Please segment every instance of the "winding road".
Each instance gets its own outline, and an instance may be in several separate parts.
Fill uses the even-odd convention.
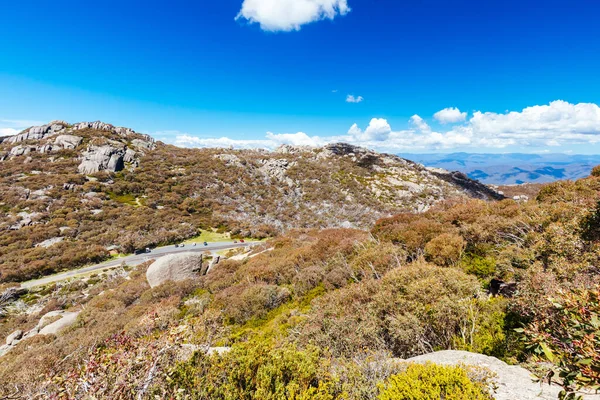
[[[102,263],[60,273],[35,280],[28,281],[21,284],[22,288],[27,289],[65,280],[80,275],[106,269],[115,268],[123,264],[134,266],[138,265],[150,260],[154,260],[167,255],[188,252],[196,252],[228,250],[243,247],[248,247],[261,243],[259,242],[239,243],[227,242],[210,243],[206,246],[199,243],[195,246],[186,243],[185,247],[176,247],[172,245],[153,249],[150,253],[145,253],[137,255],[131,255],[108,261]]]

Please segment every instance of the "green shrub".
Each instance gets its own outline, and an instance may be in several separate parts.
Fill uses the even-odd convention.
[[[563,381],[564,390],[561,394],[561,399],[580,399],[575,392],[584,387],[594,390],[600,390],[600,290],[590,291],[580,290],[567,293],[560,293],[557,299],[553,299],[553,316],[531,324],[525,329],[517,330],[526,334],[526,340],[531,350],[537,355],[557,364]]]
[[[466,273],[474,275],[482,279],[488,278],[494,275],[496,268],[496,260],[492,257],[483,257],[476,255],[469,255],[461,259],[460,266]]]
[[[380,385],[381,391],[378,400],[477,400],[492,399],[484,383],[474,382],[470,379],[466,370],[459,366],[442,366],[434,364],[410,364],[405,372],[390,377],[385,385]]]
[[[291,346],[275,349],[262,345],[240,345],[222,356],[207,356],[199,352],[188,362],[180,364],[169,373],[169,384],[171,392],[188,396],[192,398],[217,400],[222,399],[305,400],[311,399],[326,400],[333,400],[331,378],[327,373],[328,365],[320,356],[320,351],[312,346],[303,351]]]

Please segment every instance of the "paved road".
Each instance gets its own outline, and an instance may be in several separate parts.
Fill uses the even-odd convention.
[[[132,255],[112,260],[102,263],[45,277],[40,279],[25,282],[21,284],[21,287],[26,289],[68,279],[79,275],[109,268],[114,268],[119,266],[124,263],[130,266],[135,266],[150,260],[156,259],[167,255],[185,252],[197,252],[227,250],[242,247],[248,247],[258,244],[259,242],[240,243],[228,242],[219,242],[217,243],[209,243],[206,247],[199,242],[195,247],[191,244],[187,244],[183,247],[177,248],[173,245],[153,249],[151,253],[147,253],[138,255]]]

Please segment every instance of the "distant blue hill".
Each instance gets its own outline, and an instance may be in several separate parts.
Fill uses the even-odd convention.
[[[422,164],[428,167],[433,167],[462,172],[473,178],[489,184],[499,184],[546,183],[561,180],[573,180],[588,176],[594,166],[600,165],[600,155],[572,155],[556,153],[552,154],[536,154],[514,153],[498,154],[470,153],[458,152],[460,153],[443,154],[439,153],[431,154],[398,154],[402,157]]]

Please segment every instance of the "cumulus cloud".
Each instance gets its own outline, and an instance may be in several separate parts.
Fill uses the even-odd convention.
[[[467,114],[466,112],[461,112],[458,108],[450,107],[439,111],[434,114],[434,118],[438,121],[443,124],[456,123],[462,122],[466,120]]]
[[[472,117],[463,123],[444,130],[436,131],[421,117],[415,114],[407,121],[405,129],[395,130],[385,118],[372,118],[364,130],[356,123],[351,126],[346,134],[327,136],[310,136],[302,132],[292,134],[286,133],[281,134],[267,133],[264,139],[252,140],[237,140],[224,137],[216,139],[199,138],[188,135],[178,135],[174,144],[191,147],[214,147],[263,148],[272,149],[282,144],[317,146],[341,141],[385,151],[427,151],[441,149],[461,149],[504,148],[510,146],[517,146],[524,148],[540,149],[567,145],[600,143],[600,107],[592,103],[573,104],[563,101],[555,101],[545,105],[528,107],[522,110],[503,113],[485,112],[475,112]]]
[[[241,9],[236,17],[236,20],[244,19],[252,23],[259,23],[262,30],[269,31],[289,31],[300,30],[301,26],[310,23],[325,19],[333,20],[338,15],[344,15],[351,11],[346,0],[244,0]]]
[[[361,96],[358,96],[356,97],[353,95],[348,94],[346,98],[346,102],[351,103],[359,103],[363,101],[365,99]]]
[[[227,137],[213,138],[202,138],[186,134],[177,134],[173,143],[179,146],[184,147],[217,148],[228,148],[230,147],[242,149],[258,148],[273,149],[281,145],[286,144],[297,146],[307,146],[316,147],[326,143],[318,137],[309,137],[305,132],[300,132],[292,134],[289,133],[277,134],[268,131],[265,139],[232,139]]]
[[[352,125],[348,132],[349,136],[356,141],[360,142],[369,141],[377,141],[379,142],[387,140],[392,130],[387,120],[379,118],[373,118],[370,122],[368,126],[364,131],[359,128],[357,124]]]

